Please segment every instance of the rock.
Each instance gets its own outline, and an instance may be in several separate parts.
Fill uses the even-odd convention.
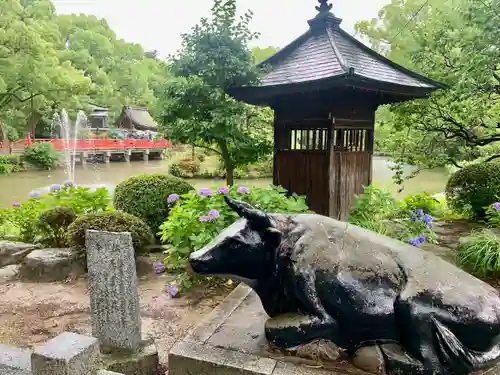
[[[69,249],[38,249],[40,250],[35,250],[26,256],[20,270],[20,279],[27,281],[39,281],[46,282],[61,281],[66,279],[71,276],[74,276],[82,272],[82,267],[76,259],[74,253]]]
[[[13,265],[9,265],[2,268],[0,268],[0,283],[2,283],[12,281],[16,279],[20,270],[21,266],[16,264],[11,264]]]
[[[0,268],[8,265],[17,264],[21,263],[27,255],[37,248],[37,246],[33,244],[29,244],[20,242],[4,241],[0,241]]]

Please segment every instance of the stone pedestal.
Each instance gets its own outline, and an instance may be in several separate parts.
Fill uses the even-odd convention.
[[[130,233],[114,233],[89,230],[86,235],[86,240],[90,305],[93,335],[99,339],[101,352],[106,370],[121,372],[126,375],[156,375],[158,370],[158,353],[153,341],[144,341],[141,336],[141,327],[140,308],[135,260],[132,238]]]
[[[104,155],[104,163],[109,164],[110,162],[111,156],[111,152],[107,151],[109,152],[105,152]]]
[[[144,150],[143,153],[143,159],[144,161],[148,161],[149,159],[150,150]]]
[[[80,152],[79,155],[79,163],[80,165],[84,165],[88,163],[87,162],[88,154],[85,152]]]
[[[274,352],[270,348],[264,336],[264,325],[268,317],[264,311],[257,295],[246,286],[240,285],[190,334],[173,346],[169,354],[169,375],[189,375],[196,374],[229,375],[235,374],[257,375],[374,375],[355,367],[343,360],[325,361],[318,359],[308,359]],[[473,375],[500,375],[500,366],[498,366]]]
[[[125,150],[124,156],[125,160],[127,163],[130,162],[131,158],[131,154],[132,154],[131,150]]]
[[[35,348],[31,356],[31,375],[86,375],[96,373],[100,366],[99,347],[97,338],[84,336],[73,333],[65,332],[44,344]]]

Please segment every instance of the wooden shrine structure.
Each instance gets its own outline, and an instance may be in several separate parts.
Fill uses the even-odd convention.
[[[371,180],[375,112],[379,105],[401,102],[425,97],[444,85],[400,66],[372,50],[340,28],[341,20],[332,14],[328,0],[319,0],[318,16],[308,21],[310,30],[260,64],[264,72],[260,86],[233,87],[227,91],[235,98],[256,105],[267,105],[274,109],[274,164],[273,183],[284,187],[290,192],[306,195],[311,209],[321,214],[345,221],[356,194],[361,193],[363,186],[370,184]]]

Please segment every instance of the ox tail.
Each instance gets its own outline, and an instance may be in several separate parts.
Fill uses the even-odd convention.
[[[433,316],[432,320],[436,328],[436,335],[440,351],[444,360],[448,366],[453,371],[452,373],[457,375],[462,374],[466,374],[483,369],[492,365],[500,358],[500,343],[492,345],[489,350],[482,352],[471,350],[464,346],[452,331],[435,318]]]

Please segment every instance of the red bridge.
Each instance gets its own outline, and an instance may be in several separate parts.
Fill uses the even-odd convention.
[[[23,149],[29,145],[39,142],[51,143],[54,149],[61,151],[69,148],[78,151],[106,150],[127,149],[163,149],[172,147],[172,143],[162,138],[158,140],[140,139],[128,139],[124,140],[116,139],[81,139],[66,141],[62,139],[38,139],[32,140],[29,138],[20,141],[14,142],[12,146],[13,150]]]
[[[75,156],[81,164],[85,163],[89,157],[96,156],[101,157],[106,163],[110,161],[113,155],[117,156],[129,162],[131,155],[142,154],[143,160],[149,160],[150,157],[163,158],[165,149],[172,147],[172,142],[164,139],[153,140],[147,139],[80,139],[67,141],[62,139],[37,139],[33,140],[28,137],[26,139],[10,143],[9,145],[0,143],[0,153],[21,153],[26,147],[35,143],[50,143],[55,150],[62,151],[68,149],[75,150]]]

